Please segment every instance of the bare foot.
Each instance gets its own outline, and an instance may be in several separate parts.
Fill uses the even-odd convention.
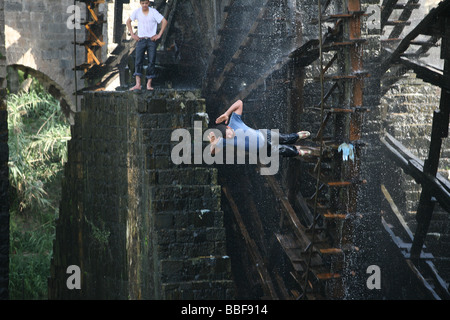
[[[135,86],[129,89],[129,91],[140,90],[141,88],[141,86],[139,85],[135,85]]]
[[[152,86],[152,79],[150,79],[152,78],[148,79],[147,84],[147,90],[154,90],[154,88]]]

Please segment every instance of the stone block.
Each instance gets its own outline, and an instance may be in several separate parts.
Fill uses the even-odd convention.
[[[7,1],[4,6],[4,10],[14,12],[14,11],[18,12],[22,12],[23,10],[23,6],[21,2],[13,2]]]
[[[146,112],[153,114],[164,114],[168,112],[167,101],[164,99],[152,99],[149,101],[147,101],[147,108],[145,112]]]
[[[153,114],[145,113],[140,115],[140,122],[143,129],[148,129],[157,128],[159,127],[158,122],[158,116]]]

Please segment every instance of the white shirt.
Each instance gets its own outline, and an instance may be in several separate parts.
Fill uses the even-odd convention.
[[[149,8],[149,12],[145,15],[142,10],[142,8],[139,8],[131,13],[130,19],[133,21],[138,20],[138,37],[153,37],[157,32],[157,25],[161,22],[164,17],[154,8]]]

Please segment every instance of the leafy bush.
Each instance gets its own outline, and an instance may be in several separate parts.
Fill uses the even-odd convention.
[[[52,253],[52,245],[55,231],[54,222],[58,214],[63,164],[67,161],[67,142],[70,138],[70,126],[60,110],[59,102],[49,94],[34,80],[30,92],[19,94],[9,94],[8,99],[9,160],[10,180],[10,212],[11,216],[10,239],[10,299],[45,299],[47,295],[47,281]]]

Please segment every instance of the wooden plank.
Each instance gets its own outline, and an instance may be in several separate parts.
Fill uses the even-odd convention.
[[[89,25],[87,25],[84,27],[88,30],[90,37],[88,37],[88,40],[91,41],[95,42],[99,45],[97,46],[104,46],[105,44],[106,43],[101,40],[100,40],[99,36],[94,33]]]
[[[172,0],[166,7],[163,16],[167,18],[167,24],[166,29],[163,34],[160,43],[161,43],[163,47],[165,47],[167,38],[171,28],[173,24],[173,17],[175,13],[177,6],[177,4],[178,0]]]
[[[326,255],[330,255],[341,254],[343,253],[342,249],[338,248],[326,248],[324,249],[319,249],[320,253]]]
[[[304,251],[304,250],[298,242],[296,236],[287,232],[286,234],[274,233],[277,240],[290,260],[294,268],[298,272],[304,272],[307,263],[306,259],[308,253]],[[311,266],[316,267],[323,267],[323,262],[321,258],[317,253],[323,253],[317,250],[311,260]],[[330,254],[335,249],[333,248],[328,251],[324,251],[323,254]]]
[[[370,112],[370,110],[366,108],[341,108],[329,107],[325,106],[325,112],[330,113],[349,113],[366,112]],[[322,109],[315,108],[311,108],[315,111],[319,111]]]
[[[409,268],[413,275],[418,279],[420,284],[425,288],[428,293],[433,299],[440,300],[443,298],[446,299],[450,299],[450,294],[448,290],[446,282],[440,277],[432,262],[433,257],[431,254],[421,253],[420,260],[425,260],[423,264],[421,270],[415,265],[414,261],[410,259],[410,255],[404,252],[411,249],[411,243],[404,243],[400,238],[396,236],[391,228],[382,216],[382,223],[385,229],[391,237],[391,238],[400,250],[402,250],[402,253]],[[424,274],[428,277],[430,277],[432,281],[433,279],[434,289],[429,282],[425,279]],[[416,259],[415,261],[420,264],[421,261]]]
[[[408,265],[410,269],[417,278],[422,285],[427,291],[430,296],[436,300],[442,300],[439,296],[431,286],[422,275],[421,273],[410,259],[406,259],[407,265]]]
[[[245,241],[251,257],[255,266],[258,271],[261,281],[261,285],[266,295],[270,296],[273,299],[278,299],[276,291],[274,287],[269,273],[265,266],[264,261],[255,243],[251,238],[247,230],[243,221],[240,213],[234,200],[226,187],[222,187],[222,190],[229,202],[242,235],[243,235]]]
[[[408,1],[402,12],[398,18],[399,21],[408,21],[411,17],[412,13],[415,8],[415,7],[410,5],[415,5],[419,3],[419,0],[408,0]],[[403,30],[406,25],[410,25],[410,23],[406,24],[398,24],[394,27],[389,36],[389,38],[396,38],[400,36]]]
[[[304,260],[301,254],[302,251],[294,241],[292,238],[287,235],[283,235],[276,232],[275,236],[277,240],[283,249],[290,261],[295,271],[299,272],[303,272],[304,270],[302,263],[303,262],[304,264]]]
[[[257,243],[258,242],[263,254],[266,254],[268,251],[265,244],[264,239],[264,228],[259,214],[257,208],[254,198],[251,194],[247,194],[246,201],[250,212],[252,223],[253,223],[253,227],[258,235]],[[246,174],[243,178],[241,186],[242,186],[242,190],[250,190],[251,184],[249,177]]]
[[[230,11],[225,10],[222,25],[220,29],[219,28],[218,36],[213,46],[212,51],[213,54],[211,54],[208,60],[208,66],[209,66],[206,73],[208,75],[207,79],[212,79],[216,68],[216,56],[218,52],[222,52],[224,47],[222,44],[223,37],[220,35],[220,31],[225,29],[228,23],[231,19],[231,15],[229,13]],[[236,0],[231,0],[229,6],[233,6]],[[211,85],[213,84],[208,84]]]
[[[328,213],[323,214],[324,217],[328,219],[334,219],[345,220],[347,216],[348,215],[344,214],[331,213],[329,210]]]
[[[269,185],[272,189],[276,197],[280,200],[282,205],[285,210],[288,220],[292,226],[294,232],[300,241],[304,249],[308,247],[311,242],[309,238],[306,233],[306,228],[302,225],[295,212],[288,200],[286,196],[273,176],[269,175],[265,175],[267,181]]]
[[[449,213],[450,203],[450,193],[441,188],[434,190],[438,184],[435,183],[436,175],[438,170],[443,138],[447,137],[448,133],[450,106],[450,94],[444,87],[441,93],[440,108],[439,110],[434,111],[433,118],[430,146],[427,159],[424,163],[422,171],[426,179],[422,183],[422,189],[416,216],[418,222],[411,250],[411,257],[419,256],[421,249],[426,237],[431,220],[435,204],[436,203],[432,200],[433,194],[441,204],[445,203],[444,207]],[[450,76],[450,61],[446,59],[444,66],[444,76]],[[428,185],[431,179],[434,183]],[[447,39],[442,39],[443,42],[448,41]]]
[[[330,187],[348,187],[354,185],[360,184],[364,184],[368,181],[364,180],[358,181],[335,181],[331,180],[323,173],[322,172],[319,178],[321,183],[325,184]],[[317,178],[317,175],[311,170],[306,171],[311,175],[311,177]]]
[[[404,241],[397,236],[396,236],[392,229],[392,226],[388,224],[384,218],[385,217],[381,217],[381,221],[384,228],[394,242],[396,246],[400,249],[403,256],[405,256],[405,252],[402,250],[406,249],[405,243],[403,242]]]
[[[302,195],[300,191],[298,191],[296,197],[295,195],[295,200],[297,207],[299,207],[301,210],[302,211],[304,220],[307,221],[307,224],[311,224],[313,221],[313,215],[310,210],[307,202]]]
[[[341,278],[341,275],[338,273],[319,273],[315,276],[320,280],[330,280],[337,279]]]
[[[317,50],[315,50],[319,44],[319,42],[317,39],[313,39],[308,41],[300,47],[295,50],[291,53],[290,52],[289,58],[293,59],[297,59],[305,55],[306,54],[311,54],[311,50],[313,50],[315,55],[319,56]],[[316,58],[314,60],[318,58],[316,56]]]
[[[410,240],[412,241],[414,237],[413,234],[409,228],[395,203],[392,198],[390,194],[386,188],[384,184],[382,184],[381,187],[382,193],[383,193],[391,208],[394,213],[400,224],[408,235]]]
[[[288,290],[282,278],[277,271],[276,273],[275,271],[275,279],[279,288],[280,288],[281,293],[286,300],[291,300],[292,298],[289,294]],[[296,297],[294,294],[294,298]]]
[[[418,78],[420,78],[426,82],[440,87],[447,90],[450,90],[450,76],[443,74],[442,70],[439,70],[431,66],[428,66],[418,61],[413,61],[405,57],[399,57],[399,61],[408,68],[413,69],[416,74]]]
[[[420,8],[420,4],[416,3],[418,4],[410,3],[406,3],[408,4],[398,4],[394,5],[394,9],[399,9],[403,10],[407,8],[414,9],[416,9]]]
[[[406,26],[411,25],[411,23],[410,21],[396,20],[390,20],[386,22],[385,25],[394,26]]]
[[[450,212],[450,190],[447,188],[449,184],[444,181],[447,180],[438,173],[435,177],[428,175],[423,172],[424,162],[416,157],[396,139],[387,133],[385,133],[385,136],[380,138],[380,140],[388,153],[394,160],[405,172],[405,173],[410,175],[419,183],[427,186],[427,187],[432,189],[433,193],[440,204],[446,211]]]
[[[324,104],[332,94],[337,87],[338,89],[338,84],[336,81],[329,90],[324,96]],[[314,106],[316,108],[317,108],[321,106],[321,103],[319,103]]]
[[[256,20],[253,24],[249,31],[247,36],[242,42],[238,50],[234,54],[230,62],[227,63],[222,72],[218,78],[215,83],[215,90],[218,91],[222,86],[226,76],[235,66],[235,61],[237,61],[244,51],[242,48],[249,46],[252,41],[252,37],[251,36],[256,30],[259,25],[261,20],[258,19],[262,18],[266,13],[267,9],[266,5],[267,5],[268,0],[264,0],[264,2]]]
[[[384,0],[382,7],[381,16],[381,26],[383,27],[390,16],[391,15],[398,0]]]
[[[450,295],[447,283],[440,277],[434,265],[431,261],[425,261],[425,268],[428,268],[431,276],[434,281],[435,285],[435,288],[441,297],[447,300],[450,300]]]
[[[419,181],[419,183],[426,188],[430,188],[432,192],[443,208],[448,212],[450,212],[450,192],[444,188],[442,186],[439,182],[436,177],[427,174],[423,172],[423,168],[418,162],[414,160],[409,160],[409,166],[411,174],[415,179]]]
[[[398,46],[382,64],[381,66],[381,70],[383,73],[387,71],[394,61],[395,61],[399,58],[401,54],[407,50],[411,42],[420,34],[425,32],[430,28],[434,27],[434,22],[438,20],[437,17],[442,12],[446,12],[450,6],[450,2],[442,1],[437,8],[431,9],[427,16],[421,20],[419,24],[410,32],[406,35]],[[397,38],[397,36],[390,35],[389,38]]]

